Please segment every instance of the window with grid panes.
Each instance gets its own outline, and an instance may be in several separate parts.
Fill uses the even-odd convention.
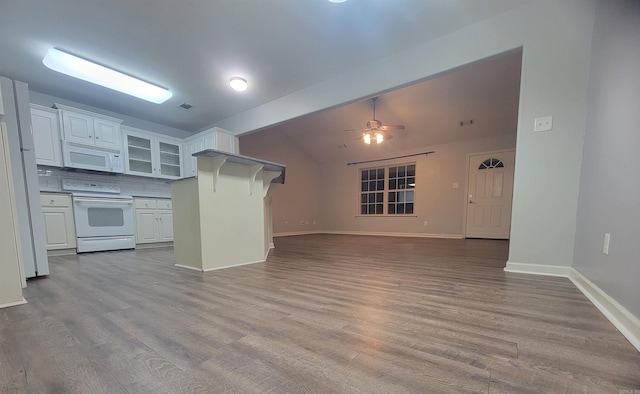
[[[360,215],[394,215],[413,214],[415,195],[414,191],[415,185],[415,164],[404,164],[385,167],[361,170],[360,189]]]
[[[379,215],[383,214],[384,204],[385,176],[385,168],[376,168],[372,169],[361,170],[361,189],[360,212],[362,215],[375,214]]]
[[[388,168],[388,215],[401,214],[413,214],[414,208],[415,168],[415,164],[407,165],[393,166]]]

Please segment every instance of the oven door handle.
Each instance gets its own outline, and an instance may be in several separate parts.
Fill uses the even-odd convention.
[[[133,204],[133,200],[114,199],[104,198],[90,198],[78,197],[74,197],[73,200],[74,202],[87,203],[107,203],[112,204],[131,205]]]

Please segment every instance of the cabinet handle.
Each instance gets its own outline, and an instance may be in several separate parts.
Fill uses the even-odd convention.
[[[99,139],[99,136],[96,136],[95,139]]]
[[[54,204],[54,200],[52,200],[54,199],[50,200],[50,204],[53,205]]]

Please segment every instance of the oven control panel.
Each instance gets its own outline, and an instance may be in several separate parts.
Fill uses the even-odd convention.
[[[114,183],[102,182],[95,182],[84,180],[80,180],[62,179],[62,190],[87,192],[106,193],[119,194],[121,190],[119,185]]]

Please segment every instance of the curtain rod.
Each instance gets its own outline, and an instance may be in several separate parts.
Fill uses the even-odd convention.
[[[369,163],[374,162],[391,160],[409,157],[415,156],[426,155],[431,154],[436,152],[434,151],[430,151],[426,152],[394,157],[375,160],[372,160],[356,162],[347,163],[348,166],[353,165]]]

